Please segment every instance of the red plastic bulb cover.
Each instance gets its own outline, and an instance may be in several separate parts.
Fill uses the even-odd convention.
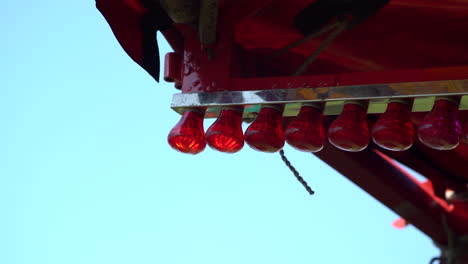
[[[365,106],[359,102],[349,102],[344,105],[342,113],[332,123],[328,130],[328,138],[330,143],[339,149],[351,152],[356,152],[364,150],[368,145],[370,141],[370,135],[367,117],[367,111]]]
[[[431,148],[439,150],[451,150],[458,146],[461,138],[461,126],[458,117],[458,111],[459,99],[455,98],[437,98],[432,109],[424,118],[418,128],[418,138],[423,144]]]
[[[181,119],[176,125],[170,132],[168,136],[168,142],[170,146],[174,149],[184,153],[193,154],[197,154],[201,152],[205,149],[206,145],[206,141],[203,126],[204,115],[204,111],[192,110],[186,110],[183,114]]]
[[[284,133],[282,125],[282,108],[274,106],[263,106],[260,111],[257,117],[250,125],[247,129],[245,133],[245,140],[248,145],[252,148],[259,151],[272,153],[281,150],[284,145],[285,141]]]
[[[415,130],[411,120],[411,106],[412,102],[408,100],[391,100],[385,112],[377,121],[372,128],[372,137],[374,142],[381,147],[393,151],[403,151],[408,149],[413,145],[415,136]]]
[[[319,104],[304,104],[301,108],[299,114],[288,126],[285,131],[285,137],[288,144],[298,150],[306,152],[318,152],[323,148],[326,141],[326,134],[323,121],[323,115],[321,107]]]
[[[232,153],[238,152],[244,145],[244,137],[242,129],[242,107],[238,108],[226,108],[222,109],[218,118],[208,129],[206,132],[206,138],[208,145],[212,148],[217,150],[221,152]]]

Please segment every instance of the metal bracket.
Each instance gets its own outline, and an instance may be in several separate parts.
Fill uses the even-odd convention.
[[[303,102],[326,102],[324,115],[336,115],[341,112],[344,102],[351,100],[369,100],[368,113],[383,113],[390,98],[415,98],[412,112],[419,112],[430,111],[436,96],[462,96],[459,110],[468,110],[468,80],[449,80],[447,81],[435,81],[381,84],[340,86],[311,88],[296,88],[267,90],[243,91],[203,92],[175,94],[170,108],[181,114],[186,107],[207,107],[206,118],[216,117],[223,106],[244,106],[244,118],[254,117],[258,112],[262,104],[285,104],[284,116],[296,116]]]

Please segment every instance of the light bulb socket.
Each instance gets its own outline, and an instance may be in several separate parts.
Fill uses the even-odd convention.
[[[324,104],[320,102],[306,102],[302,104],[302,106],[306,106],[313,107],[321,111],[324,109]]]
[[[262,108],[267,107],[265,108],[270,108],[275,109],[281,112],[285,111],[284,110],[284,105],[276,104],[266,104],[262,105]]]
[[[345,101],[344,105],[349,104],[353,104],[358,105],[364,108],[365,109],[367,109],[369,104],[369,101],[367,100],[352,100],[348,101]]]
[[[188,108],[184,108],[183,113],[187,112],[187,111],[191,112],[195,112],[200,114],[204,116],[206,111],[206,108],[194,107],[186,107]]]
[[[413,105],[414,99],[410,98],[391,98],[389,101],[389,103],[396,102],[404,104],[411,106]]]
[[[221,109],[221,110],[226,109],[232,110],[243,113],[244,107],[245,106],[240,106],[235,105],[231,106],[223,106]]]
[[[437,96],[435,100],[435,101],[440,100],[444,100],[449,101],[454,103],[458,106],[460,104],[461,98],[460,96]]]

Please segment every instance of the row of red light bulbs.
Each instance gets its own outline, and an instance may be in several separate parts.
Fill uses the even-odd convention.
[[[412,101],[407,99],[395,99],[390,101],[385,112],[370,129],[367,117],[367,104],[359,101],[350,101],[345,103],[342,113],[333,121],[326,134],[323,118],[323,111],[320,103],[304,103],[297,117],[283,130],[283,106],[275,105],[263,105],[257,117],[243,133],[241,128],[243,107],[227,107],[222,109],[218,118],[204,133],[203,125],[204,111],[197,109],[187,109],[183,114],[181,119],[168,135],[168,141],[172,148],[184,153],[197,154],[204,150],[207,144],[212,148],[221,152],[234,153],[240,150],[244,145],[244,141],[255,150],[273,153],[283,148],[285,141],[293,147],[301,151],[312,152],[319,152],[325,144],[327,137],[330,143],[336,147],[345,151],[356,152],[364,150],[370,142],[371,138],[378,145],[383,148],[394,151],[403,151],[408,149],[413,145],[416,133],[411,118]],[[466,126],[467,130],[463,136],[458,114],[459,98],[453,97],[438,97],[431,111],[426,115],[417,129],[417,136],[424,145],[439,150],[449,150],[457,147],[461,140],[468,140],[468,123]]]

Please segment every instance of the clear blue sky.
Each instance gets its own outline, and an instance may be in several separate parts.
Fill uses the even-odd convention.
[[[199,264],[370,263],[426,263],[438,253],[428,238],[412,227],[402,230],[392,229],[391,223],[397,216],[312,155],[298,152],[286,147],[285,152],[318,194],[310,198],[276,154],[262,154],[246,148],[234,155],[221,154],[209,149],[194,157],[174,152],[166,143],[167,133],[180,117],[168,107],[175,89],[167,83],[156,84],[150,76],[130,60],[118,44],[105,20],[95,8],[95,1],[45,1],[3,1],[0,20],[0,264],[101,264],[106,263]],[[163,43],[161,54],[169,51],[168,45]]]

